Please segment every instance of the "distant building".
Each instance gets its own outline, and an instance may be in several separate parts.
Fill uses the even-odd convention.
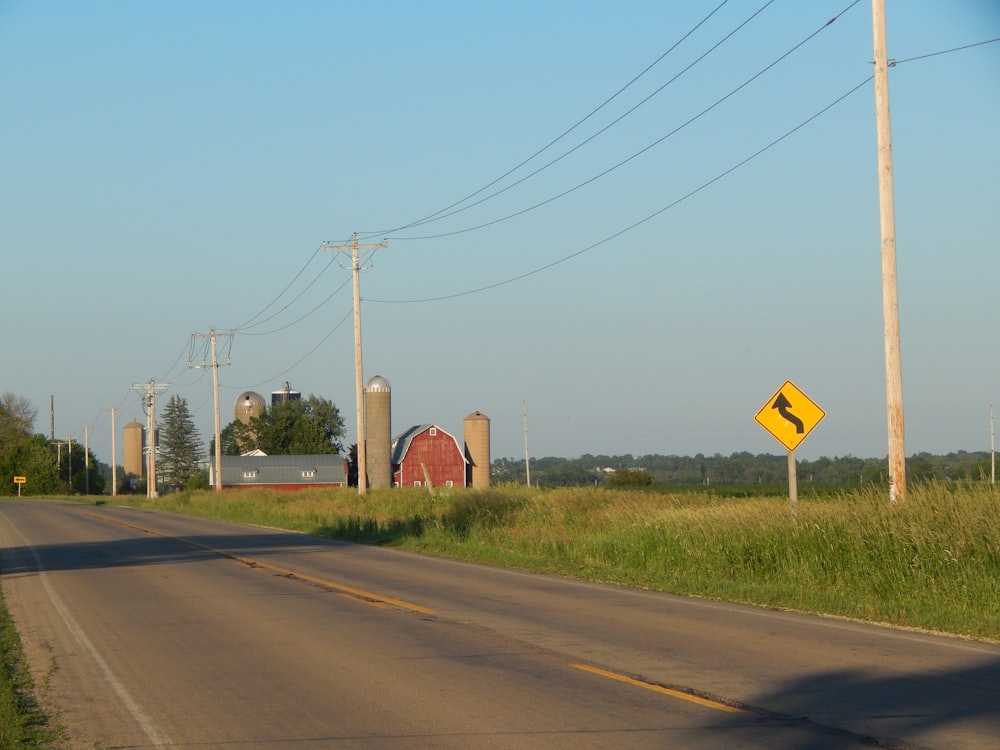
[[[222,456],[221,478],[223,488],[242,488],[253,487],[290,490],[296,490],[312,487],[345,487],[343,457],[337,454],[295,455],[273,456],[259,455]],[[210,469],[210,484],[215,485],[213,465]]]
[[[426,424],[412,427],[395,438],[392,448],[393,484],[401,487],[430,485],[437,487],[464,487],[466,482],[466,461],[465,454],[454,436],[434,424]]]

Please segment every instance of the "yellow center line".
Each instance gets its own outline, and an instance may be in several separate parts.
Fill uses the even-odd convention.
[[[94,513],[88,513],[87,515],[148,534],[180,541],[190,546],[202,549],[230,559],[251,568],[259,568],[315,584],[330,589],[350,598],[374,606],[387,605],[426,615],[436,615],[435,610],[413,603],[346,585],[253,558],[245,557],[188,539],[172,535],[129,522]]]
[[[718,710],[728,712],[740,712],[741,709],[716,701],[704,698],[691,694],[642,681],[617,673],[584,664],[572,664],[571,666],[577,669],[624,683],[656,692]]]

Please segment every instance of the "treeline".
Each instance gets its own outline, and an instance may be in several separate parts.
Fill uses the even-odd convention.
[[[604,486],[618,473],[628,470],[631,477],[646,473],[655,485],[697,486],[768,485],[784,483],[788,480],[787,455],[755,454],[740,452],[727,456],[698,454],[692,457],[671,455],[584,455],[573,459],[556,457],[532,458],[529,467],[531,484],[542,486]],[[798,483],[838,486],[858,486],[868,484],[888,484],[888,462],[886,458],[879,459],[845,456],[798,461],[796,471]],[[992,461],[990,452],[959,452],[939,456],[923,453],[916,454],[906,460],[907,478],[912,481],[989,481],[992,477]],[[502,458],[493,461],[491,472],[494,482],[526,482],[527,473],[524,459]]]

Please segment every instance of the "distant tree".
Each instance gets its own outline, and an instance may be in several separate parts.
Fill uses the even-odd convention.
[[[598,481],[598,476],[594,471],[574,462],[565,461],[551,464],[539,473],[537,484],[548,486],[594,486]]]
[[[348,487],[358,487],[358,474],[359,470],[358,457],[358,445],[355,443],[349,447],[347,462],[347,483]]]
[[[14,476],[25,476],[28,482],[20,488],[23,495],[52,494],[61,491],[54,449],[50,441],[40,435],[33,435],[32,431],[37,412],[30,402],[10,392],[4,392],[0,398],[0,483],[0,495],[18,495],[18,488],[12,481]]]
[[[249,420],[248,431],[256,435],[256,445],[267,455],[303,455],[340,453],[342,449],[341,441],[344,434],[344,423],[338,409],[331,401],[310,394],[307,398],[275,403],[259,417]],[[241,428],[235,424],[238,438]]]
[[[162,412],[159,439],[159,453],[157,461],[158,480],[166,490],[182,488],[199,469],[202,458],[202,444],[188,407],[187,401],[180,396],[174,395],[168,401]]]
[[[192,474],[184,486],[184,491],[206,490],[210,488],[209,477],[209,471],[201,469]]]
[[[17,447],[31,436],[34,422],[37,412],[31,404],[25,399],[21,398],[10,392],[4,392],[0,398],[0,454]]]
[[[616,488],[622,488],[652,486],[654,479],[650,472],[640,469],[622,469],[608,475],[606,482],[606,486]]]
[[[12,482],[12,476],[25,476],[28,482],[21,487],[21,495],[38,495],[65,492],[65,485],[60,481],[56,459],[56,455],[53,445],[42,435],[29,435],[15,446],[0,453],[0,476],[6,480],[0,483],[0,495],[18,495],[17,487]]]

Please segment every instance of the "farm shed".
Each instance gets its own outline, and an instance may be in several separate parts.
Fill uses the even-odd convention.
[[[412,427],[395,438],[392,447],[393,481],[395,486],[426,486],[428,479],[434,487],[464,487],[466,478],[466,457],[456,438],[435,424],[425,424]]]
[[[310,487],[339,487],[345,485],[344,461],[342,456],[335,454],[319,454],[315,455],[260,455],[222,456],[222,488],[237,487],[261,487],[294,490]],[[214,484],[214,476],[209,483]]]

